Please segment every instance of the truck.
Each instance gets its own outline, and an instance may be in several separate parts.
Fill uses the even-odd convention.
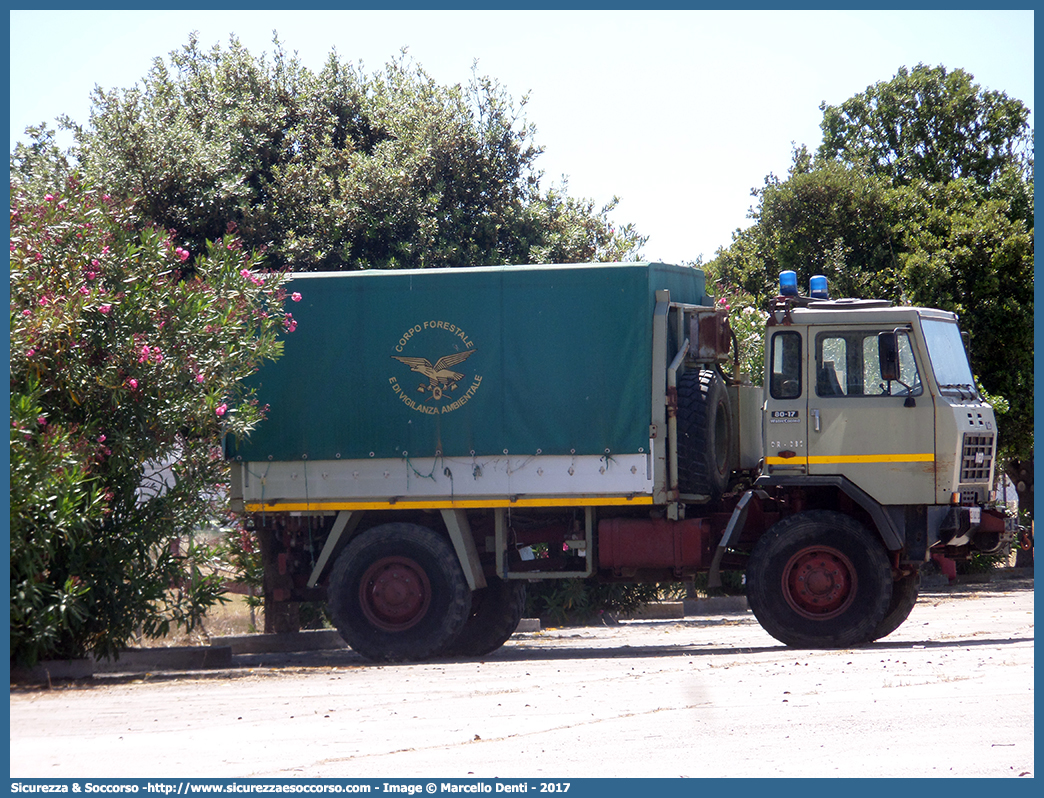
[[[917,598],[920,570],[935,555],[955,559],[998,550],[1012,538],[992,491],[997,443],[995,415],[977,389],[955,314],[879,300],[829,298],[825,277],[813,277],[808,295],[800,295],[793,272],[784,272],[765,325],[763,386],[741,372],[728,309],[709,294],[702,269],[638,262],[293,274],[295,332],[286,338],[283,357],[258,371],[253,385],[268,414],[248,438],[227,440],[232,503],[261,543],[268,631],[291,631],[299,602],[325,602],[329,617],[351,649],[373,662],[488,655],[511,638],[524,612],[527,583],[550,579],[590,579],[613,582],[681,582],[706,572],[710,587],[720,587],[722,571],[744,571],[748,606],[767,633],[789,647],[855,647],[885,637],[905,622]]]

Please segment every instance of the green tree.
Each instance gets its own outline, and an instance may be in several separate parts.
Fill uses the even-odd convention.
[[[758,208],[750,214],[757,223],[735,235],[732,247],[719,252],[710,270],[728,285],[736,285],[751,294],[761,303],[776,294],[779,271],[790,269],[798,273],[804,285],[813,273],[827,276],[835,296],[893,296],[902,292],[891,225],[894,213],[888,182],[876,177],[869,177],[836,162],[814,163],[804,148],[795,149],[793,165],[785,181],[770,174],[762,187],[752,192],[758,199]]]
[[[1032,136],[1027,124],[1029,110],[1022,102],[997,91],[981,89],[967,71],[918,65],[911,70],[903,66],[890,81],[876,83],[838,106],[821,103],[823,140],[818,152],[821,158],[851,165],[865,175],[881,175],[890,178],[895,185],[906,185],[920,179],[935,184],[966,178],[988,187],[1015,163],[1025,173],[1032,170]]]
[[[50,193],[59,193],[64,189],[67,181],[74,171],[68,152],[62,151],[56,143],[55,131],[43,125],[27,127],[26,132],[29,138],[29,144],[18,143],[11,155],[10,162],[11,181],[18,184],[20,191],[27,196],[39,199]],[[62,117],[58,120],[63,124],[69,124],[68,118]]]
[[[195,35],[166,61],[157,58],[141,83],[130,89],[95,90],[89,126],[80,128],[64,120],[76,133],[75,157],[90,179],[116,193],[142,198],[137,207],[141,217],[178,232],[195,250],[221,235],[233,221],[247,249],[264,249],[272,265],[297,271],[532,263],[549,258],[569,262],[635,257],[645,240],[630,225],[614,226],[609,218],[616,200],[601,208],[567,196],[564,184],[542,192],[536,161],[542,151],[524,114],[526,99],[517,105],[499,83],[474,71],[469,85],[440,86],[404,53],[371,75],[332,52],[318,74],[307,69],[277,41],[272,59],[252,56],[235,38],[206,52]],[[31,160],[26,152],[16,151],[17,160]],[[29,150],[46,143],[34,139]]]
[[[42,658],[114,655],[140,630],[145,636],[162,636],[173,622],[191,627],[220,594],[220,584],[198,572],[202,553],[186,545],[194,532],[220,511],[227,470],[219,444],[223,434],[245,435],[263,414],[241,381],[282,350],[278,337],[296,325],[283,306],[282,275],[257,271],[257,262],[231,234],[214,242],[205,254],[193,254],[165,230],[141,223],[124,204],[73,179],[62,190],[35,200],[18,183],[11,186],[10,239],[11,551],[11,659],[28,665]],[[192,276],[182,272],[192,262]]]

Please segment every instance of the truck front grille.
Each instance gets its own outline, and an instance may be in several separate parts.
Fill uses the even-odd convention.
[[[992,466],[994,437],[991,433],[986,435],[966,433],[963,439],[960,480],[961,483],[983,483],[989,480]]]

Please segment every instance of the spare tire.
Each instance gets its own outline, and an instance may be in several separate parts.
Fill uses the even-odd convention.
[[[703,369],[686,371],[678,380],[677,441],[679,485],[680,494],[702,496],[712,500],[717,498],[726,490],[732,469],[731,457],[733,428],[731,407],[727,390],[721,377],[714,369]]]

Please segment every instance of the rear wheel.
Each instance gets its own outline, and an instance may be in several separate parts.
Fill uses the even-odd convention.
[[[505,580],[495,576],[487,576],[487,588],[476,591],[472,594],[472,611],[460,635],[447,649],[447,653],[468,656],[483,656],[501,647],[516,630],[524,612],[526,597],[526,587],[524,582],[517,580]]]
[[[459,634],[468,618],[471,608],[471,594],[453,549],[448,541],[429,529],[411,524],[393,523],[367,530],[351,541],[338,558],[331,573],[328,589],[328,608],[339,633],[358,654],[375,661],[421,660],[440,654]]]
[[[891,600],[884,619],[879,623],[870,639],[875,640],[885,637],[904,623],[909,616],[917,600],[920,580],[920,572],[914,572],[893,582]]]
[[[830,511],[807,511],[781,520],[765,533],[755,546],[747,573],[748,602],[758,621],[769,634],[789,646],[808,648],[848,647],[869,641],[887,614],[892,596],[891,567],[884,547],[869,530],[849,516]]]

